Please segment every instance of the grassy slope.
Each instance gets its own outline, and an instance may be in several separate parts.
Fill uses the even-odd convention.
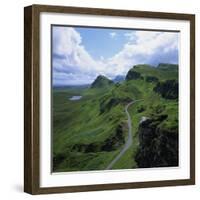
[[[106,106],[111,98],[118,99],[143,99],[143,101],[135,103],[128,109],[131,116],[133,129],[133,144],[129,150],[124,155],[114,166],[113,169],[124,169],[138,167],[134,160],[138,145],[137,129],[142,116],[151,116],[151,114],[155,112],[155,109],[158,105],[165,106],[165,109],[161,112],[169,114],[168,120],[165,126],[170,128],[176,119],[178,119],[177,112],[178,106],[176,100],[167,100],[162,98],[157,93],[151,92],[156,83],[150,83],[143,80],[132,80],[103,89],[72,89],[55,89],[53,92],[53,117],[54,121],[53,140],[53,147],[54,155],[60,155],[66,158],[56,166],[55,171],[93,170],[101,170],[105,168],[119,152],[120,148],[116,150],[108,152],[103,151],[92,153],[85,153],[71,150],[74,144],[82,144],[99,143],[105,141],[114,131],[119,123],[127,120],[124,110],[125,103],[118,104],[112,107],[112,109],[100,114],[99,111],[102,100]],[[168,79],[177,79],[178,74],[176,70],[171,70],[151,68],[144,65],[135,68],[134,70],[142,74],[142,76],[156,76],[162,81]],[[70,101],[69,98],[74,95],[83,95],[82,99],[78,101]],[[142,112],[137,112],[141,105],[146,109]]]
[[[150,67],[147,65],[137,65],[134,69],[135,71],[140,73],[144,76],[154,76],[158,78],[160,80],[177,79],[178,79],[178,69],[175,65],[173,68],[169,66],[168,68],[165,68],[161,66],[157,68],[155,67]]]
[[[133,145],[118,162],[114,165],[113,169],[122,169],[133,168],[137,167],[137,165],[133,158],[134,158],[137,151],[138,144],[137,129],[142,116],[149,117],[156,111],[154,111],[156,107],[160,106],[165,108],[162,113],[169,116],[164,125],[168,128],[176,124],[175,122],[178,118],[178,102],[175,100],[168,100],[163,98],[159,95],[152,91],[156,84],[157,83],[149,83],[145,81],[141,80],[131,80],[133,81],[128,81],[127,85],[132,85],[136,86],[142,95],[138,97],[144,100],[134,104],[129,108],[129,112],[132,116],[133,140]],[[150,67],[146,65],[139,65],[133,69],[137,72],[141,73],[141,74],[145,79],[145,76],[153,76],[157,77],[160,81],[164,81],[168,79],[178,79],[178,72],[176,68],[169,69],[169,70],[165,69],[161,69]],[[140,106],[144,107],[146,111],[139,113],[137,109],[141,107]]]
[[[119,151],[118,150],[111,152],[83,153],[79,152],[71,152],[71,149],[74,144],[87,144],[104,141],[113,131],[116,126],[116,123],[113,124],[109,119],[110,115],[109,114],[99,115],[99,99],[103,97],[107,90],[97,91],[94,89],[84,89],[77,91],[74,89],[67,89],[63,90],[54,90],[53,95],[54,105],[53,109],[54,119],[53,142],[54,148],[53,146],[54,155],[61,154],[69,158],[70,159],[58,165],[56,171],[64,171],[101,169],[106,167],[109,163]],[[124,117],[124,114],[119,107],[115,107],[112,111],[112,115],[118,120]],[[76,94],[83,95],[82,99],[78,101],[70,101],[68,98]]]

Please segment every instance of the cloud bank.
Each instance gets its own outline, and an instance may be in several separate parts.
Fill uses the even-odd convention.
[[[74,85],[89,84],[100,74],[104,75],[110,78],[113,78],[117,75],[125,75],[127,72],[133,65],[146,63],[147,64],[156,65],[162,62],[173,63],[178,63],[178,33],[166,32],[140,31],[130,31],[123,35],[127,38],[127,41],[119,52],[111,57],[107,59],[102,58],[98,60],[96,60],[88,53],[83,44],[81,36],[78,31],[73,28],[69,27],[61,27],[55,26],[53,29],[53,60],[52,64],[53,70],[53,85]],[[117,33],[113,34],[112,31],[108,37],[115,37]]]

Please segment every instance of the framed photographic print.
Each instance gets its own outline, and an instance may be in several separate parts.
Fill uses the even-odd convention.
[[[195,16],[190,14],[151,12],[54,6],[42,5],[34,5],[25,8],[24,45],[25,104],[24,159],[24,190],[29,193],[34,194],[89,191],[149,187],[184,185],[190,185],[195,183]]]

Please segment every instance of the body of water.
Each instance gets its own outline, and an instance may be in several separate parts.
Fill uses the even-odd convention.
[[[81,96],[73,96],[68,99],[72,101],[74,101],[79,100],[83,97]]]

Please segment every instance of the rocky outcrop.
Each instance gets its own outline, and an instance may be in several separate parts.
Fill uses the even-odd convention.
[[[142,79],[143,78],[140,73],[135,71],[133,67],[132,69],[129,70],[126,76],[126,80],[131,80]]]
[[[125,143],[125,138],[126,126],[123,124],[121,124],[117,127],[115,135],[111,136],[110,138],[106,139],[101,149],[103,151],[112,151],[117,149],[122,145]]]
[[[176,80],[167,80],[164,82],[158,82],[156,86],[155,86],[153,90],[158,93],[161,94],[162,97],[168,99],[177,99],[178,97],[178,81]]]
[[[170,128],[164,128],[162,125],[165,121],[167,119],[167,115],[159,115],[159,116],[152,118],[148,118],[145,120],[141,121],[138,131],[139,137],[139,148],[137,153],[135,159],[139,168],[161,167],[178,166],[178,128],[176,127]]]

